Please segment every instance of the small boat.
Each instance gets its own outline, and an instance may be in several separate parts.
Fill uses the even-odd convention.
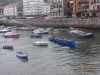
[[[74,35],[78,38],[93,38],[94,36],[94,34],[92,33],[81,33]]]
[[[41,31],[40,29],[40,33],[37,34],[48,34],[49,33],[48,30]]]
[[[77,30],[75,28],[71,27],[67,28],[61,30],[64,32],[69,32],[73,30]]]
[[[13,46],[9,45],[5,45],[4,44],[3,49],[13,49]]]
[[[33,33],[40,34],[48,34],[49,33],[48,30],[44,29],[36,29],[38,30],[34,30]]]
[[[33,45],[36,46],[48,46],[48,43],[44,41],[36,41],[38,42],[33,42]]]
[[[7,32],[6,34],[5,32],[3,36],[6,38],[19,38],[20,34],[21,33],[13,32]]]
[[[28,57],[28,53],[20,51],[21,52],[16,52],[16,55],[19,57],[24,58]]]
[[[0,29],[0,33],[3,33],[10,32],[12,31],[6,28],[2,29]]]
[[[62,29],[63,32],[68,32],[72,29],[67,28],[66,29]]]
[[[21,30],[24,31],[30,31],[33,30],[29,27],[22,27]]]
[[[79,33],[79,30],[72,30],[69,32],[75,34]]]
[[[60,44],[65,45],[70,47],[74,47],[75,49],[76,45],[76,42],[74,41],[69,40],[62,38],[52,37],[52,35],[49,39],[49,41]]]
[[[33,34],[29,37],[34,38],[42,38],[42,35],[40,34]]]
[[[13,28],[11,27],[7,27],[7,29],[11,30]]]
[[[44,29],[46,30],[51,30],[53,28],[51,27],[47,28]]]

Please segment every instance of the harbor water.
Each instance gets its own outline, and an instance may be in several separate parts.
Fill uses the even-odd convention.
[[[0,74],[3,75],[100,75],[100,37],[99,30],[95,30],[79,29],[80,30],[87,32],[91,32],[94,34],[94,38],[78,39],[72,34],[70,34],[66,32],[58,31],[53,33],[53,35],[58,37],[62,37],[76,41],[77,45],[75,49],[71,49],[70,47],[66,46],[62,46],[58,44],[48,41],[48,38],[50,37],[50,33],[49,35],[43,35],[43,37],[41,38],[30,38],[30,36],[32,33],[32,31],[18,31],[20,34],[20,38],[12,39],[14,38],[6,38],[2,37],[2,33],[0,33]],[[41,47],[33,46],[33,42],[40,41],[38,40],[43,40],[48,42],[48,46],[46,47]],[[16,56],[16,52],[18,51],[23,51],[28,53],[28,57],[27,59],[23,59]],[[12,50],[7,50],[2,48],[3,45],[13,45],[14,49]]]

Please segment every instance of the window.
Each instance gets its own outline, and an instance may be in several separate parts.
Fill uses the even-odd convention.
[[[97,5],[97,10],[99,10],[100,12],[100,5]]]
[[[96,2],[96,0],[92,0],[91,3],[91,4],[95,4]]]
[[[97,0],[97,3],[100,3],[100,0]]]
[[[93,5],[93,10],[97,10],[96,5]]]

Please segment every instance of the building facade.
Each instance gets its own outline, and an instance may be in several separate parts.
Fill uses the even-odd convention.
[[[100,0],[91,0],[90,3],[90,11],[91,15],[95,17],[96,16],[100,16]]]
[[[50,16],[50,7],[51,3],[44,3],[42,7],[42,15],[45,16]]]
[[[52,2],[50,10],[50,15],[52,16],[61,17],[59,18],[64,18],[64,17],[69,15],[69,5],[68,7],[69,3],[68,5],[69,1],[70,0],[52,0]]]
[[[44,0],[23,0],[23,13],[26,18],[29,17],[33,18],[31,17],[36,18],[37,18],[41,16],[42,14],[42,6],[44,2]]]
[[[89,17],[89,11],[90,13],[89,6],[89,0],[70,0],[70,13],[72,14],[72,18],[74,15],[74,17],[78,17],[87,16],[88,15]]]
[[[88,16],[97,17],[95,16],[100,16],[100,12],[99,14],[100,10],[100,0],[70,0],[70,14],[72,14],[72,18],[74,16],[79,17],[81,17],[86,16],[84,17]]]
[[[23,15],[23,10],[22,12],[23,4],[20,2],[15,3],[9,4],[4,7],[4,17],[8,18],[9,19],[15,19],[19,17],[22,17]]]
[[[0,19],[4,18],[4,6],[0,6]]]

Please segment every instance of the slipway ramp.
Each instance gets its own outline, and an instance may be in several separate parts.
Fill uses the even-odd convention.
[[[21,22],[20,22],[16,20],[10,20],[11,23],[17,23],[23,25],[30,27],[31,27],[31,25]]]

